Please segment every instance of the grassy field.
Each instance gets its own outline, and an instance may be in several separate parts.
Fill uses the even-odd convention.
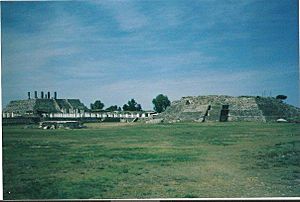
[[[153,125],[141,124],[87,124],[88,129],[72,130],[53,130],[25,129],[21,126],[3,126],[3,134],[4,199],[24,199],[117,198],[162,198],[227,197],[289,197],[300,196],[300,124],[292,124],[234,123],[178,123]]]

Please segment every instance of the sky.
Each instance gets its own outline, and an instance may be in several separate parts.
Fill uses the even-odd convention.
[[[2,103],[4,108],[11,100],[26,99],[28,91],[57,91],[59,98],[78,98],[87,106],[96,100],[101,100],[107,108],[112,105],[122,106],[133,97],[145,110],[153,109],[152,99],[161,93],[168,96],[171,101],[177,100],[184,96],[213,95],[258,95],[275,96],[281,93],[288,96],[286,102],[300,107],[299,97],[298,0],[290,0],[166,0],[162,1],[138,0],[122,1],[112,0],[110,1],[79,1],[15,2],[1,2],[2,94]]]

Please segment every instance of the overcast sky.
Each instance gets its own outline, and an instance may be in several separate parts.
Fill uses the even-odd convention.
[[[266,95],[284,94],[288,96],[287,102],[299,107],[298,24],[298,0],[267,0],[263,1],[243,0],[228,1],[224,0],[210,1],[195,0],[141,1],[41,2],[1,2],[2,26],[2,100],[4,107],[10,100],[27,99],[27,91],[58,91],[58,98],[78,98],[87,105],[99,98],[107,107],[116,104],[121,106],[133,97],[145,109],[152,109],[152,98],[161,93],[167,95],[172,101],[188,95],[207,95],[211,94],[240,95],[261,95],[264,90]]]

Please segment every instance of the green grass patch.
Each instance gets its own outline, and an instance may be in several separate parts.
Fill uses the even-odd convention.
[[[300,170],[299,164],[300,144],[300,124],[254,123],[202,123],[150,124],[132,124],[92,123],[87,129],[73,130],[43,130],[31,128],[24,129],[23,126],[3,126],[3,163],[4,185],[4,199],[67,199],[120,198],[186,198],[209,197],[258,197],[281,196],[299,196]]]

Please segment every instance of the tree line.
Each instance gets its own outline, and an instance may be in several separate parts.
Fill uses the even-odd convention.
[[[136,100],[132,98],[132,99],[122,106],[122,109],[120,106],[114,105],[110,106],[105,109],[103,108],[105,107],[104,103],[99,100],[97,100],[93,103],[90,104],[90,109],[93,111],[104,111],[102,110],[109,111],[142,111],[142,106],[135,101]],[[166,110],[167,107],[170,106],[171,103],[167,96],[162,94],[159,94],[152,100],[153,106],[154,104],[153,108],[156,112],[160,113]]]
[[[105,105],[100,100],[96,100],[95,102],[90,104],[90,107],[92,111],[104,111],[102,110],[111,111],[142,111],[142,106],[135,101],[135,99],[132,99],[122,106],[122,107],[115,105],[110,106],[105,109],[104,110]],[[170,107],[171,103],[167,96],[162,94],[160,94],[156,96],[152,101],[154,111],[160,113],[166,110],[169,105]],[[287,99],[287,96],[285,95],[277,95],[276,98],[277,99],[282,101],[283,100]]]

